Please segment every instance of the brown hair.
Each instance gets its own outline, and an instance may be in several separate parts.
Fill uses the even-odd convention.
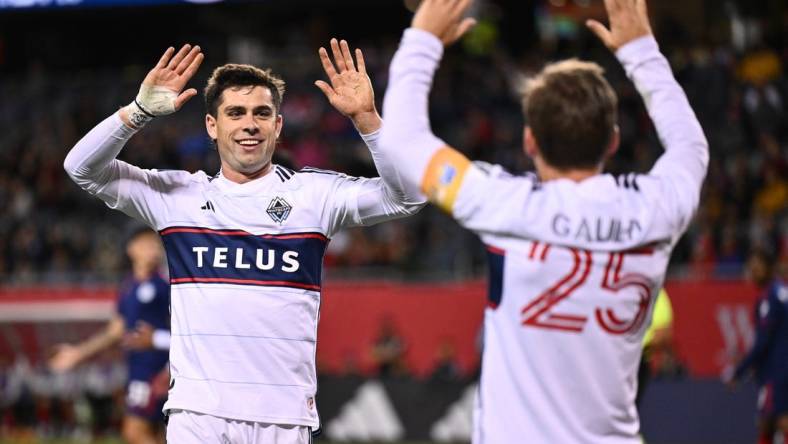
[[[285,82],[272,73],[270,69],[264,70],[250,65],[240,64],[226,64],[215,69],[208,81],[204,91],[206,112],[216,117],[218,108],[221,104],[221,97],[224,90],[230,88],[254,86],[260,86],[269,88],[277,113],[280,109],[285,89]]]
[[[586,168],[596,167],[602,162],[614,132],[617,119],[617,96],[603,75],[604,70],[595,63],[570,59],[547,65],[538,75],[526,82],[523,93],[523,107],[526,123],[531,129],[538,144],[541,155],[548,164],[559,169]]]

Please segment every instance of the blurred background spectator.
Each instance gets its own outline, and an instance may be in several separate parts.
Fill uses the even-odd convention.
[[[380,331],[371,351],[373,360],[375,364],[377,376],[381,378],[401,377],[407,375],[407,370],[405,363],[406,344],[403,338],[399,334],[392,318],[388,315],[383,317],[380,323]]]
[[[203,45],[208,58],[194,86],[200,88],[212,67],[226,61],[252,62],[271,67],[289,82],[282,109],[286,121],[277,157],[297,168],[307,165],[367,176],[376,175],[372,161],[349,121],[332,110],[311,82],[322,77],[315,49],[339,33],[364,49],[379,101],[386,82],[387,63],[395,48],[398,30],[407,23],[407,11],[395,0],[379,6],[392,12],[379,31],[345,17],[370,7],[354,0],[330,12],[331,24],[314,12],[294,27],[282,2],[270,1],[268,10],[256,2],[211,7],[108,8],[57,12],[0,12],[0,42],[4,42],[0,70],[0,214],[0,280],[4,283],[113,281],[122,268],[117,258],[125,217],[107,211],[67,180],[61,166],[65,153],[89,128],[132,98],[150,60],[164,46],[187,40]],[[778,252],[787,243],[786,206],[788,199],[788,129],[785,30],[786,9],[776,5],[772,22],[761,16],[742,18],[735,2],[727,2],[728,16],[700,7],[704,32],[691,28],[683,9],[655,6],[657,35],[711,142],[712,161],[698,216],[673,256],[672,273],[740,277],[745,252],[754,247]],[[517,81],[549,60],[575,55],[602,63],[619,94],[622,149],[608,170],[615,173],[630,165],[647,172],[661,150],[638,96],[610,55],[577,23],[594,12],[598,2],[502,2],[484,1],[476,10],[483,22],[464,43],[461,54],[451,51],[442,65],[432,101],[435,131],[476,159],[500,163],[517,174],[532,167],[523,153]],[[483,273],[484,260],[479,242],[430,207],[416,217],[366,230],[351,230],[337,237],[329,252],[330,265],[363,275],[362,268],[466,277]],[[185,109],[149,126],[130,142],[120,157],[141,167],[218,171],[218,158],[204,130],[202,105],[195,99]],[[93,37],[143,12],[155,30],[173,13],[180,16],[185,28],[131,45],[111,39],[120,52]],[[533,14],[534,27],[511,36],[513,21],[529,22],[529,16],[509,17],[518,12]],[[737,47],[734,40],[738,23],[754,34]],[[64,39],[65,21],[87,31]],[[208,11],[225,19],[207,19]],[[35,33],[26,27],[36,21]]]
[[[95,0],[0,2],[0,285],[0,293],[34,286],[48,288],[89,288],[117,282],[123,270],[123,237],[129,220],[78,189],[65,175],[61,164],[69,148],[90,128],[133,98],[144,74],[165,47],[189,42],[201,45],[208,57],[192,86],[201,90],[212,68],[227,62],[251,63],[271,68],[288,82],[283,104],[284,128],[275,160],[297,169],[307,165],[362,176],[377,175],[368,152],[349,121],[332,110],[312,81],[323,77],[316,51],[332,37],[345,38],[363,50],[379,103],[386,85],[388,63],[404,26],[416,1],[388,0],[229,0],[204,6],[177,0],[126,1],[122,7],[55,7],[63,4],[99,3]],[[740,281],[748,252],[757,249],[771,252],[785,267],[788,257],[788,5],[782,0],[651,0],[650,5],[658,39],[701,122],[711,146],[711,162],[699,210],[689,230],[673,253],[669,283],[705,279]],[[439,71],[431,101],[434,131],[472,158],[501,164],[515,174],[533,168],[522,150],[522,120],[518,92],[521,81],[548,61],[573,56],[600,62],[618,94],[622,149],[608,166],[608,172],[648,171],[662,150],[640,99],[613,57],[581,26],[586,17],[599,17],[603,0],[477,0],[474,12],[480,23],[459,46],[448,51]],[[48,351],[39,345],[84,336],[100,323],[0,323],[0,436],[31,443],[43,435],[101,435],[119,422],[106,405],[119,405],[125,374],[111,355],[69,376],[54,377],[41,365]],[[484,277],[486,264],[483,245],[437,210],[429,206],[416,216],[366,229],[350,229],[333,237],[326,254],[326,280],[361,279],[460,281]],[[120,158],[145,168],[219,171],[218,157],[204,129],[204,108],[196,98],[179,112],[148,125],[124,149]],[[383,316],[373,351],[344,350],[341,374],[356,377],[371,352],[381,375],[405,375],[418,343],[406,334],[407,323]],[[458,371],[457,358],[466,344],[446,339],[433,352],[434,370],[418,374],[442,381],[461,379],[474,371]],[[708,304],[727,347],[737,348],[748,335],[731,303]],[[676,325],[693,323],[676,310]],[[665,367],[684,357],[665,354]],[[123,32],[138,23],[146,23],[142,32]],[[323,398],[321,408],[331,412],[330,397]],[[721,411],[714,424],[727,425]]]

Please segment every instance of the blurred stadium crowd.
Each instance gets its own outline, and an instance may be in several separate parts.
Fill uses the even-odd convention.
[[[103,209],[101,203],[80,191],[66,177],[61,165],[66,152],[88,129],[131,99],[147,67],[118,65],[115,69],[52,71],[43,63],[31,63],[28,69],[0,82],[0,201],[0,279],[7,283],[82,281],[112,281],[123,269],[121,245],[126,218]],[[788,49],[780,42],[763,42],[739,53],[729,44],[686,44],[687,30],[669,20],[661,27],[661,42],[704,127],[712,148],[712,161],[698,217],[674,254],[673,268],[675,272],[739,278],[748,250],[757,246],[785,256],[788,243],[788,221],[786,217],[788,140]],[[452,53],[441,70],[432,102],[436,133],[467,151],[471,158],[498,163],[517,173],[531,168],[522,151],[522,120],[517,93],[517,83],[547,60],[576,55],[603,63],[619,95],[622,147],[609,171],[647,171],[661,151],[638,95],[611,57],[583,31],[566,38],[548,40],[516,61],[495,47],[495,24],[483,21],[461,50],[464,54]],[[350,122],[333,110],[311,82],[322,77],[315,48],[295,34],[285,47],[264,47],[264,62],[289,83],[282,110],[285,122],[278,158],[296,168],[308,165],[364,176],[377,175],[370,158]],[[413,275],[426,270],[460,278],[482,273],[484,262],[480,244],[430,207],[416,217],[363,230],[351,230],[332,240],[328,265],[352,268],[347,276],[358,276],[365,267],[381,267]],[[196,99],[181,111],[149,126],[129,143],[120,158],[146,168],[218,171],[218,158],[204,130],[202,105]],[[386,82],[386,67],[397,39],[352,42],[364,49],[379,101]],[[211,68],[210,60],[201,70],[204,79]],[[203,79],[192,85],[201,89]]]
[[[125,364],[120,355],[120,350],[106,352],[77,371],[59,374],[48,371],[42,362],[35,364],[24,358],[18,358],[13,362],[4,358],[0,359],[0,377],[2,381],[2,398],[0,402],[0,438],[9,438],[19,443],[36,442],[42,438],[59,437],[71,437],[84,441],[90,438],[111,435],[117,430],[123,413],[127,372]]]

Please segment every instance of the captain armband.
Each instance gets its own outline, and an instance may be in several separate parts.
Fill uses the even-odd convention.
[[[429,163],[422,181],[421,189],[431,202],[439,206],[445,211],[451,213],[453,206],[466,173],[471,163],[463,154],[449,147],[443,147],[434,154]]]

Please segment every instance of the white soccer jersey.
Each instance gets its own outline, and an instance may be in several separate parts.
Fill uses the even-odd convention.
[[[442,52],[441,42],[429,33],[409,28],[392,63],[389,87],[383,107],[387,125],[382,135],[381,150],[391,151],[393,164],[402,170],[409,183],[420,183],[431,200],[449,211],[461,224],[479,234],[489,252],[489,305],[485,312],[483,362],[473,443],[641,443],[635,400],[642,337],[650,320],[652,305],[662,285],[671,250],[687,226],[697,206],[708,159],[707,144],[697,120],[652,37],[641,38],[621,48],[617,55],[643,96],[666,151],[649,174],[597,175],[579,182],[563,179],[541,182],[533,175],[511,176],[498,167],[469,161],[431,134],[426,113],[427,92]]]
[[[173,383],[165,409],[185,410],[238,420],[318,427],[315,358],[320,299],[322,258],[330,236],[343,227],[371,224],[415,213],[424,201],[418,194],[412,203],[396,185],[387,187],[382,179],[355,178],[333,172],[306,168],[298,172],[274,165],[266,176],[244,184],[233,183],[219,174],[212,178],[201,172],[143,170],[114,158],[132,133],[115,114],[97,126],[77,144],[66,159],[66,169],[78,184],[106,202],[108,206],[145,222],[159,231],[166,249],[171,281],[171,339],[170,360]],[[377,133],[364,137],[373,152]],[[386,169],[378,155],[373,155],[382,171]]]

